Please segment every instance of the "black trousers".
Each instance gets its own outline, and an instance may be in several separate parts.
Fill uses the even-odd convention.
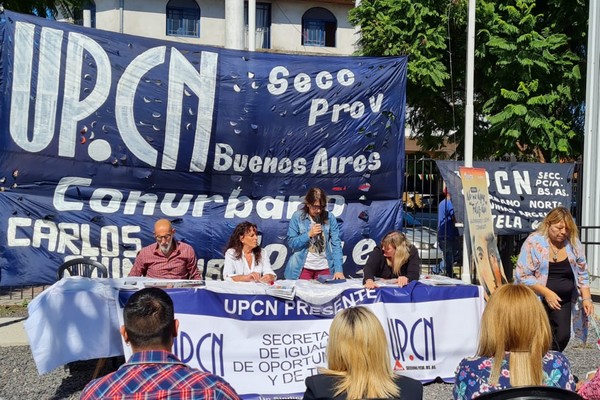
[[[557,310],[550,309],[544,301],[544,306],[549,318],[552,335],[552,350],[559,351],[563,351],[569,343],[571,331],[571,302],[569,301],[561,304],[561,308]]]

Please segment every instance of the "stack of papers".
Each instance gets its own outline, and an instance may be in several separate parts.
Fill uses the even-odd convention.
[[[283,282],[279,283],[276,283],[270,286],[265,290],[266,294],[274,297],[281,298],[286,300],[290,300],[294,299],[295,295],[295,285],[291,284],[285,284]]]

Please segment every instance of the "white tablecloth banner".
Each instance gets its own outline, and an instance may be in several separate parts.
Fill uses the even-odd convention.
[[[191,366],[222,376],[245,398],[303,394],[305,377],[318,373],[317,367],[326,365],[326,348],[331,320],[337,311],[354,305],[364,305],[376,313],[384,328],[390,345],[391,365],[400,373],[427,382],[439,377],[449,381],[453,381],[455,368],[463,357],[475,354],[478,339],[480,318],[483,307],[480,288],[476,286],[454,286],[434,287],[415,282],[404,288],[386,287],[375,290],[359,288],[345,290],[328,302],[316,305],[299,298],[287,301],[264,295],[217,293],[208,290],[172,289],[167,290],[174,300],[176,315],[180,322],[180,331],[174,346],[174,353]],[[132,292],[121,291],[119,305],[123,304]]]
[[[28,306],[28,317],[24,325],[29,340],[31,351],[39,373],[44,374],[60,366],[73,361],[115,356],[123,354],[121,337],[118,329],[119,323],[115,305],[118,292],[114,287],[90,278],[72,277],[59,281],[34,298]]]

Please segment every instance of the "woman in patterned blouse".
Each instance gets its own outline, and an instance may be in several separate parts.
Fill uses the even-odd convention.
[[[548,317],[541,303],[531,289],[524,285],[505,284],[493,293],[483,313],[477,356],[463,359],[457,368],[453,393],[454,399],[473,399],[485,393],[512,387],[536,385],[555,386],[575,391],[575,384],[568,359],[560,352],[550,350],[551,344],[551,332]]]
[[[568,209],[564,207],[556,207],[548,213],[536,231],[529,235],[522,246],[516,267],[515,281],[529,286],[541,299],[549,318],[552,331],[552,350],[563,351],[569,342],[572,330],[579,340],[586,343],[588,318],[595,312],[590,292],[590,280],[583,246],[578,237],[578,230],[574,220]]]

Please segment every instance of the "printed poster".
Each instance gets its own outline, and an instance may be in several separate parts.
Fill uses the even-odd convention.
[[[460,174],[463,188],[465,212],[466,212],[471,252],[478,280],[484,289],[484,295],[487,300],[494,290],[508,282],[504,274],[502,264],[497,244],[497,238],[494,232],[490,200],[486,180],[486,170],[479,168],[472,168],[460,167]]]

